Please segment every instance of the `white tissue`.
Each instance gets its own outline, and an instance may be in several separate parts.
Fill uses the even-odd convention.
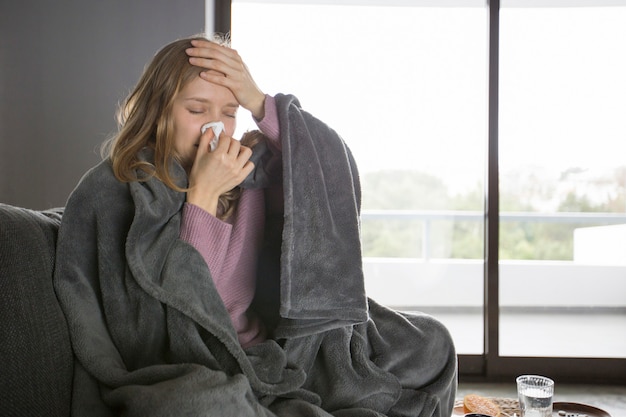
[[[211,128],[214,133],[214,137],[210,143],[210,151],[214,151],[219,141],[219,137],[221,133],[224,129],[224,124],[220,121],[216,122],[212,122],[204,124],[201,128],[201,133],[204,134],[207,129]]]

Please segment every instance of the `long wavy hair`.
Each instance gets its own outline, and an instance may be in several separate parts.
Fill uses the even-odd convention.
[[[192,47],[191,39],[206,39],[224,46],[231,47],[228,38],[197,35],[192,37],[178,40],[171,43],[159,50],[152,60],[146,67],[139,81],[117,111],[118,133],[104,144],[102,149],[103,157],[109,157],[117,180],[124,182],[145,181],[152,177],[156,177],[166,185],[176,191],[187,192],[186,188],[179,187],[169,168],[174,160],[179,160],[174,147],[174,128],[172,110],[175,97],[187,84],[198,76],[203,69],[190,64],[185,49]],[[240,188],[237,187],[219,197],[218,212],[220,218],[225,218],[232,214],[240,195]],[[245,133],[241,141],[245,146],[252,146],[264,138],[258,131]],[[146,147],[152,148],[154,152],[154,163],[139,160],[138,153]],[[146,174],[140,179],[137,175],[138,169]]]

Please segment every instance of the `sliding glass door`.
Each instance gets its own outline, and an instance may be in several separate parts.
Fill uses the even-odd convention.
[[[503,2],[500,17],[500,252],[500,354],[504,356],[540,356],[626,358],[626,7],[520,7]]]
[[[426,311],[439,317],[451,329],[460,353],[483,353],[483,189],[486,127],[486,16],[483,8],[430,8],[390,5],[383,1],[375,5],[303,4],[234,1],[232,5],[232,44],[245,59],[258,84],[269,93],[292,93],[298,97],[303,107],[339,132],[353,152],[360,170],[363,191],[362,218],[362,239],[367,292],[373,299],[396,309]],[[254,125],[240,125],[242,131]]]

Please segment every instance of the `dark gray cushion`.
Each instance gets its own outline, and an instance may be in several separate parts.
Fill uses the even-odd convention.
[[[73,359],[66,322],[54,293],[52,282],[56,236],[61,216],[61,210],[36,211],[0,204],[0,416],[68,416],[70,407]]]

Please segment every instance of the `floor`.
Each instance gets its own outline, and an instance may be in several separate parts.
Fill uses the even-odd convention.
[[[587,312],[562,314],[554,313],[545,313],[541,314],[520,312],[502,314],[500,318],[500,328],[499,351],[502,356],[544,356],[569,357],[626,358],[626,320],[626,311],[621,310],[604,314],[591,314]],[[453,336],[458,354],[483,354],[483,315],[477,312],[449,313],[436,312],[432,314],[445,324]],[[531,340],[541,341],[541,343],[519,343],[519,334],[533,335]],[[590,340],[602,341],[602,343],[586,343]],[[588,335],[582,340],[580,334]]]
[[[607,412],[613,417],[626,417],[626,386],[600,386],[578,385],[560,385],[555,387],[554,401],[559,402],[572,402],[581,403],[599,408]],[[457,393],[457,398],[461,398],[467,394],[473,393],[489,397],[517,398],[515,383],[512,383],[460,383]]]

